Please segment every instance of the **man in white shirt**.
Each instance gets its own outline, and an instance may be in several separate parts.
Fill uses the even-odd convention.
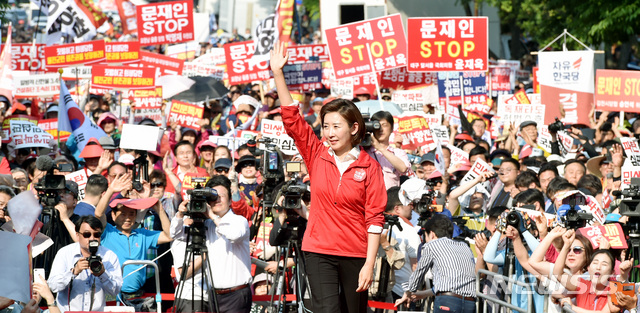
[[[218,196],[207,199],[208,205],[208,217],[204,222],[206,229],[206,245],[208,249],[208,264],[211,265],[212,282],[207,282],[213,286],[220,312],[251,312],[251,291],[249,287],[251,282],[249,240],[249,226],[246,218],[235,214],[230,208],[231,194],[230,189],[231,183],[229,179],[221,174],[211,178],[205,187],[214,189]],[[183,219],[187,212],[188,202],[184,201],[180,204],[178,212],[171,221],[171,235],[177,242],[186,240],[186,233],[183,229],[184,225]],[[194,265],[189,265],[188,274],[194,271],[198,274],[204,263],[196,260]],[[191,294],[183,294],[179,298],[191,301]],[[184,264],[174,264],[176,268],[181,268]]]
[[[102,224],[99,219],[93,216],[82,216],[76,224],[78,242],[65,246],[58,251],[53,262],[49,278],[47,282],[52,292],[57,293],[56,303],[61,312],[70,311],[104,311],[106,295],[116,296],[120,291],[123,281],[121,270],[117,256],[110,250],[102,246],[98,247],[96,255],[101,257],[101,268],[96,268],[96,272],[91,270],[88,258],[91,254],[89,250],[89,241],[96,241],[100,243],[102,231]]]

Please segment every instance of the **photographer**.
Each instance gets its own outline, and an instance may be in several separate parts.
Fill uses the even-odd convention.
[[[231,182],[224,175],[213,176],[207,183],[205,187],[214,189],[217,193],[215,200],[207,199],[207,211],[204,223],[206,238],[206,244],[209,255],[213,282],[207,282],[208,286],[213,286],[220,312],[249,312],[251,308],[251,295],[250,284],[251,280],[249,242],[249,226],[247,221],[244,217],[234,214],[230,207],[231,191]],[[171,222],[171,235],[179,242],[186,242],[186,234],[183,228],[186,221],[185,215],[193,215],[189,213],[188,202],[184,201],[180,204],[178,212]],[[202,261],[196,260],[195,265],[190,265],[188,273],[198,272],[202,266]],[[183,297],[189,296],[190,301],[190,295],[184,293]]]
[[[93,216],[83,216],[76,224],[78,242],[66,246],[59,250],[54,259],[48,281],[49,286],[52,292],[57,293],[56,304],[61,311],[104,311],[106,295],[115,296],[120,292],[122,284],[121,268],[116,254],[101,245],[97,248],[97,252],[91,252],[95,247],[95,243],[100,244],[103,229],[101,221]]]
[[[371,117],[371,121],[378,121],[380,124],[380,128],[374,131],[371,141],[372,145],[367,149],[367,153],[379,163],[382,168],[384,179],[386,189],[400,185],[400,176],[406,174],[411,167],[408,157],[405,151],[389,145],[389,138],[393,131],[394,123],[393,115],[386,111],[378,111]]]

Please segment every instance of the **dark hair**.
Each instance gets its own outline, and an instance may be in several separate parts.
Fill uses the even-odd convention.
[[[230,202],[232,197],[231,192],[231,181],[226,176],[222,175],[215,175],[206,183],[206,187],[211,188],[218,186],[222,186],[223,187],[227,190]]]
[[[390,112],[384,111],[378,111],[371,116],[371,120],[374,121],[379,121],[384,120],[388,122],[391,126],[392,130],[394,126],[394,121],[393,117]]]
[[[237,151],[244,150],[248,150],[249,148],[247,144],[246,143],[241,145],[235,150]]]
[[[516,170],[519,170],[520,168],[520,163],[516,160],[510,157],[508,158],[504,158],[502,161],[501,165],[506,163],[510,163],[514,165],[516,168]]]
[[[435,234],[437,238],[452,238],[453,234],[453,230],[454,230],[452,221],[447,216],[440,214],[436,214],[425,222],[424,228],[427,234],[431,232]]]
[[[504,211],[509,210],[509,208],[505,206],[494,206],[487,211],[487,214],[489,218],[497,219]]]
[[[541,186],[538,178],[536,173],[531,170],[525,170],[527,171],[523,171],[519,174],[517,176],[515,180],[515,185],[517,188],[521,187],[530,188],[531,183],[534,183],[536,187],[540,188]]]
[[[589,239],[581,234],[577,233],[576,232],[575,239],[573,240],[578,240],[582,243],[584,254],[585,252],[585,265],[584,263],[582,269],[585,273],[586,272],[588,271],[588,267],[591,261],[593,253],[593,248]]]
[[[590,191],[591,195],[595,196],[598,194],[602,193],[603,186],[599,178],[598,179],[595,175],[589,174],[584,174],[580,179],[577,184],[576,188],[582,188],[586,189]]]
[[[88,179],[85,188],[85,193],[89,195],[96,196],[100,196],[103,192],[107,190],[109,184],[107,179],[103,176],[99,174],[92,174]]]
[[[584,163],[578,160],[574,159],[570,159],[565,162],[565,168],[570,165],[576,163],[580,165],[585,173],[587,169]]]
[[[392,212],[394,208],[396,205],[400,205],[402,204],[399,198],[398,194],[400,190],[400,187],[396,186],[392,187],[387,190],[387,200],[385,212]]]
[[[12,198],[16,195],[14,191],[10,186],[0,185],[0,193],[2,193],[6,194]]]
[[[111,169],[116,166],[122,166],[126,171],[127,167],[124,163],[123,163],[116,161],[115,161],[111,163],[107,169],[107,174],[109,174]]]
[[[352,101],[344,99],[335,99],[323,106],[320,113],[322,126],[324,123],[324,119],[326,114],[334,112],[340,114],[347,122],[350,129],[356,122],[358,125],[358,129],[356,134],[351,138],[351,142],[352,146],[358,145],[362,140],[366,132],[363,118],[359,110]]]
[[[544,195],[539,190],[535,189],[528,189],[521,192],[516,195],[513,202],[517,204],[528,205],[534,204],[537,201],[541,209],[545,210],[545,202]]]
[[[556,166],[549,162],[547,162],[542,164],[538,172],[538,176],[542,173],[546,171],[550,171],[554,172],[555,176],[558,177],[559,175],[559,173]]]
[[[478,145],[469,151],[469,158],[476,155],[483,155],[485,156],[485,160],[490,161],[489,158],[490,154],[489,153],[485,148]]]
[[[76,232],[79,232],[82,224],[86,223],[94,230],[103,230],[103,226],[101,221],[96,217],[92,215],[86,215],[81,217],[77,220],[75,224],[75,228]]]
[[[611,267],[611,271],[613,274],[615,267],[615,260],[616,260],[612,254],[608,249],[599,249],[595,251],[594,251],[589,260],[589,264],[591,264],[597,255],[601,254],[605,254],[610,260],[611,261],[610,265]]]
[[[552,179],[549,183],[546,191],[546,195],[549,197],[559,191],[564,189],[559,189],[560,186],[566,184],[571,184],[565,178],[560,176],[556,176],[556,177]]]
[[[178,142],[174,148],[174,150],[173,151],[176,156],[177,154],[177,149],[182,146],[187,145],[191,148],[192,151],[195,155],[195,150],[194,145],[190,142],[185,140],[181,140],[183,141]]]
[[[149,182],[151,182],[156,179],[161,181],[164,186],[166,186],[167,182],[166,175],[164,172],[158,170],[154,170],[150,173],[149,178]]]

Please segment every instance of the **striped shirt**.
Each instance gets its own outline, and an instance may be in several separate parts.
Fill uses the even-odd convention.
[[[418,287],[423,280],[428,270],[431,270],[433,275],[433,290],[435,294],[442,292],[452,292],[459,295],[467,297],[476,297],[476,286],[475,263],[473,254],[469,247],[466,243],[453,240],[449,238],[439,238],[423,245],[421,256],[415,272],[411,275],[409,287],[409,291],[413,292],[417,291]]]

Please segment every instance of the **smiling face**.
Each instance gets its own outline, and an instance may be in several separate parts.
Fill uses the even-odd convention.
[[[133,209],[122,206],[121,208],[112,212],[112,217],[118,229],[126,233],[130,232],[134,226],[136,221],[137,211]]]
[[[571,245],[571,249],[570,249],[566,259],[566,265],[572,273],[576,273],[580,272],[584,268],[586,261],[587,263],[586,257],[585,248],[583,244],[579,239],[575,239]]]
[[[323,134],[333,150],[338,156],[341,156],[353,148],[351,141],[352,137],[357,133],[359,125],[355,123],[350,127],[346,119],[345,119],[337,112],[331,112],[324,115],[323,128]]]
[[[207,162],[211,162],[213,160],[214,156],[214,147],[204,146],[200,148],[200,157]]]

